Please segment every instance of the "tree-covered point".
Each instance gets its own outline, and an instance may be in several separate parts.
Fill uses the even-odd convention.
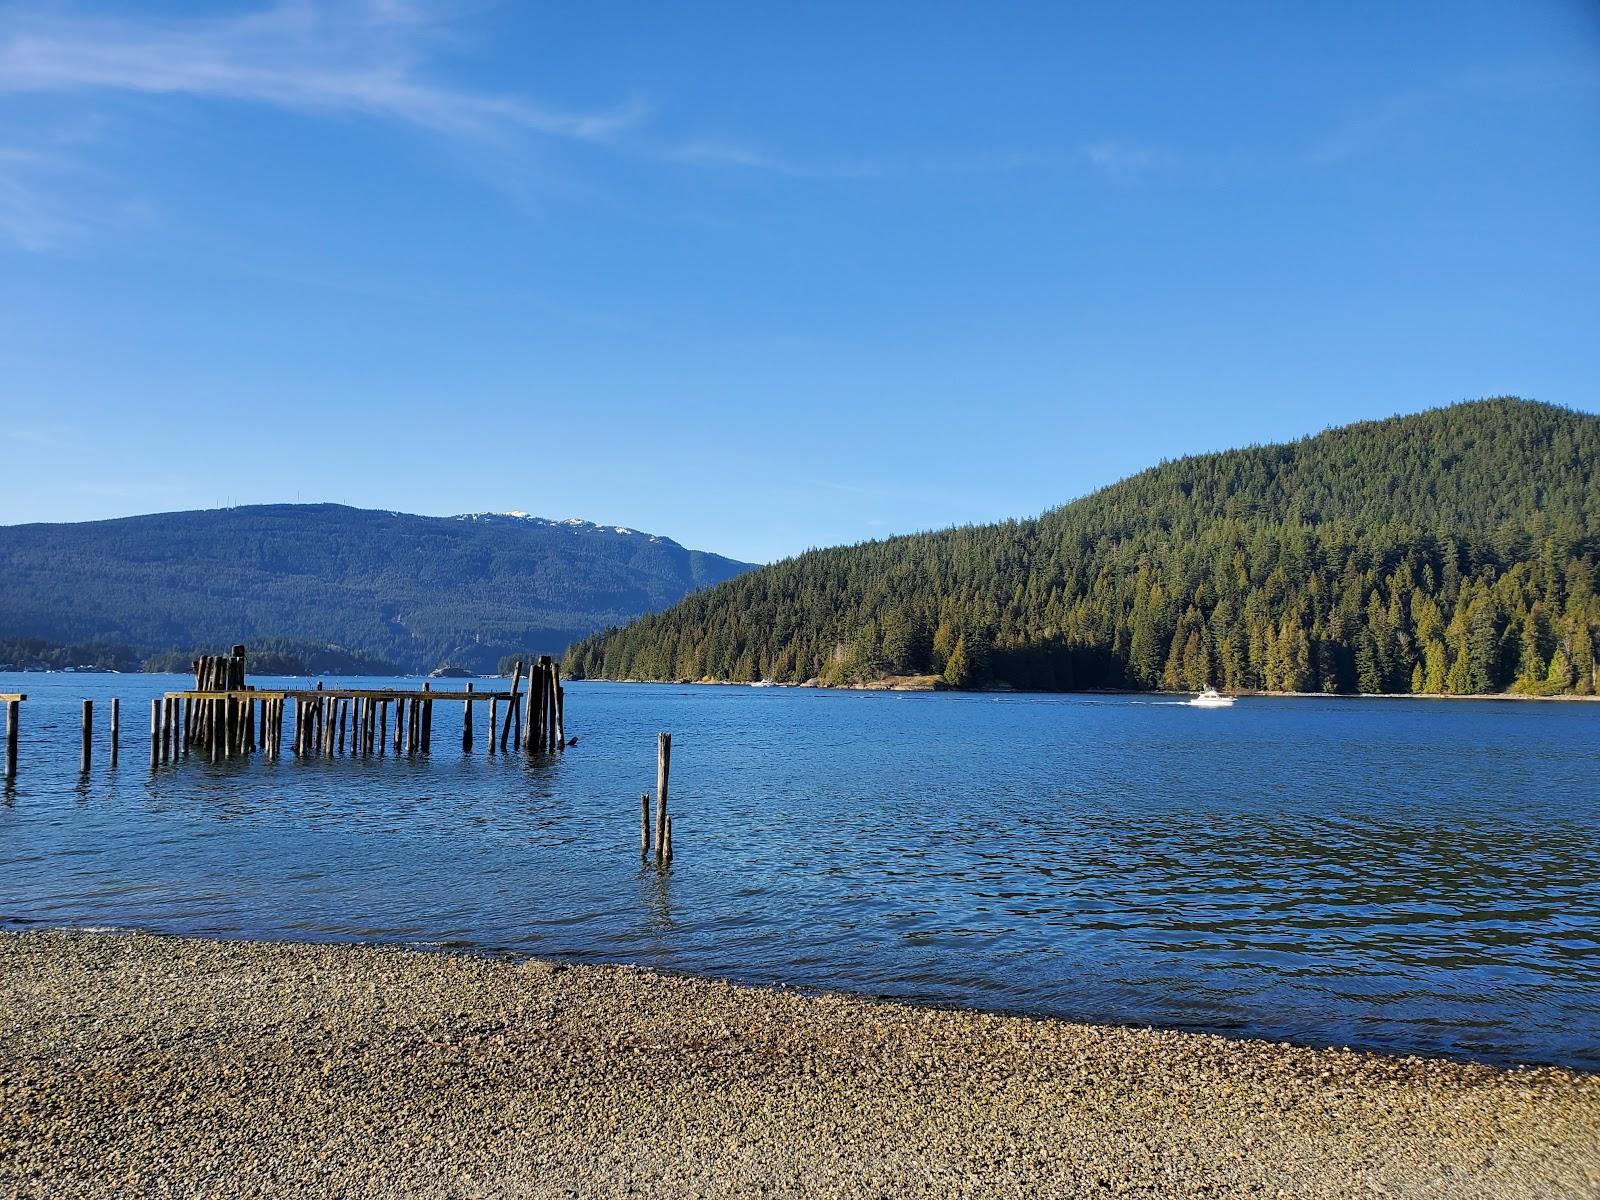
[[[60,645],[38,638],[0,637],[0,671],[31,671],[73,669],[132,672],[141,670],[141,659],[132,648],[124,644],[97,642]]]
[[[1502,397],[1335,429],[1297,441],[1170,461],[1034,519],[940,531],[812,552],[749,573],[572,647],[565,664],[574,677],[856,682],[887,674],[939,672],[955,687],[995,683],[1048,691],[1100,687],[1395,693],[1595,693],[1600,612],[1595,570],[1600,538],[1600,417]]]

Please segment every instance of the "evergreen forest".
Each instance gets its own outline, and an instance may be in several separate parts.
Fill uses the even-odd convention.
[[[894,675],[934,674],[953,687],[1197,689],[1203,686],[1272,692],[1587,695],[1597,691],[1600,417],[1513,398],[1496,398],[1329,430],[1294,442],[1171,460],[1033,519],[951,529],[808,552],[697,592],[670,608],[580,641],[566,655],[567,673],[582,678],[859,683]]]

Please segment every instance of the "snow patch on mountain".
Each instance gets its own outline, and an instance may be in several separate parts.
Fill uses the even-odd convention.
[[[678,545],[672,539],[621,526],[607,526],[576,517],[557,520],[534,516],[520,509],[502,512],[482,512],[456,515],[455,519],[459,521],[490,522],[499,520],[512,521],[553,529],[561,529],[576,533],[612,535],[643,539],[651,544]]]

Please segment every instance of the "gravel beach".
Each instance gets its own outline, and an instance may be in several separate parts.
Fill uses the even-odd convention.
[[[943,1196],[1600,1197],[1600,1078],[1551,1069],[1519,1070],[972,1013],[670,977],[624,967],[565,967],[399,949],[220,942],[147,936],[48,932],[0,936],[0,1195],[43,1196]]]

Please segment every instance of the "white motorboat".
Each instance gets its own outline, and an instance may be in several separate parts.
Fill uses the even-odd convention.
[[[1188,705],[1198,707],[1216,708],[1232,706],[1235,702],[1235,697],[1222,695],[1213,687],[1208,686],[1199,693],[1188,700]]]
[[[774,681],[766,680],[757,680],[748,685],[754,688],[768,688],[778,686]]]

